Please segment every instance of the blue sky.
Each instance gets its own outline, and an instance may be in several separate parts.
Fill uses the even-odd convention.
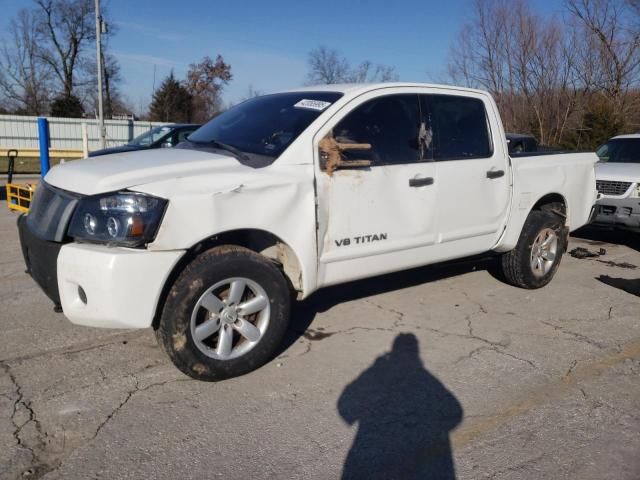
[[[225,102],[236,102],[246,94],[250,85],[256,90],[266,92],[299,86],[305,81],[308,51],[320,45],[337,49],[355,64],[367,58],[373,62],[394,66],[402,81],[436,81],[444,76],[449,46],[462,25],[469,19],[472,0],[372,0],[368,1],[330,0],[234,0],[230,1],[200,0],[101,0],[118,31],[110,42],[110,50],[119,58],[124,79],[122,91],[138,109],[149,102],[154,82],[154,64],[157,85],[173,69],[177,77],[183,77],[190,63],[198,62],[205,54],[214,57],[220,53],[231,66],[234,78],[224,91]],[[19,9],[33,5],[32,0],[0,0],[0,31],[4,31],[9,20]],[[531,0],[532,7],[542,15],[552,15],[561,12],[562,0]]]

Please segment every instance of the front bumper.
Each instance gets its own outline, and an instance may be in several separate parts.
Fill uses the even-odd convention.
[[[35,234],[27,227],[25,215],[21,215],[18,219],[18,228],[21,247],[27,270],[27,271],[50,299],[56,304],[60,304],[60,298],[58,290],[57,275],[57,260],[58,254],[63,244],[58,242],[48,241],[42,239]]]
[[[42,240],[30,230],[25,221],[25,217],[21,216],[18,221],[20,239],[27,270],[52,301],[61,305],[65,316],[73,323],[86,326],[112,328],[143,328],[151,326],[162,290],[172,270],[183,254],[184,250],[168,251],[152,251],[74,243],[61,243]]]
[[[595,216],[591,223],[596,226],[621,228],[636,231],[640,231],[640,198],[612,198],[606,197],[599,200],[596,205]]]
[[[160,294],[172,270],[185,251],[161,251],[157,252],[122,248],[114,248],[98,245],[72,243],[62,246],[57,261],[57,278],[62,308],[65,315],[72,323],[87,326],[109,328],[143,328],[151,326]]]

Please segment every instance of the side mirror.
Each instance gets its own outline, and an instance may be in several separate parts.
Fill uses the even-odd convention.
[[[166,141],[161,144],[161,148],[172,148],[173,146],[173,145],[171,141]]]
[[[371,144],[362,144],[338,143],[333,136],[330,134],[322,139],[319,144],[320,156],[320,169],[325,172],[330,176],[338,169],[371,167],[372,161],[364,159],[360,160],[345,160],[342,153],[347,150],[371,150]]]

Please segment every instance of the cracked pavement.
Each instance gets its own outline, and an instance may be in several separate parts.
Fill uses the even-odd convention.
[[[0,281],[0,478],[286,478],[315,479],[338,478],[360,460],[374,465],[380,458],[411,464],[402,452],[419,451],[425,478],[450,478],[426,461],[447,454],[458,479],[640,479],[640,297],[634,294],[640,263],[640,236],[591,232],[572,238],[570,248],[607,249],[605,257],[576,259],[566,255],[555,279],[545,288],[530,292],[501,283],[487,270],[492,263],[481,260],[424,268],[330,288],[295,306],[293,321],[279,355],[264,367],[247,376],[218,383],[194,382],[177,371],[159,348],[151,331],[98,330],[70,325],[24,272],[13,215],[0,203],[1,276]],[[393,478],[394,474],[377,471],[379,478]],[[616,281],[598,281],[603,275]]]

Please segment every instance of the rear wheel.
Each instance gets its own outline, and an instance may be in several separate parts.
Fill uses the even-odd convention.
[[[518,287],[530,289],[541,288],[550,282],[559,267],[562,255],[566,249],[567,241],[563,219],[559,216],[553,213],[545,211],[532,211],[527,219],[516,247],[511,251],[504,254],[501,260],[502,272],[507,282]]]
[[[185,268],[172,287],[166,300],[156,334],[159,341],[177,367],[186,374],[196,379],[213,381],[245,374],[261,366],[271,358],[282,341],[289,320],[290,295],[288,285],[281,271],[268,259],[250,250],[233,246],[225,246],[212,249],[200,255]]]

